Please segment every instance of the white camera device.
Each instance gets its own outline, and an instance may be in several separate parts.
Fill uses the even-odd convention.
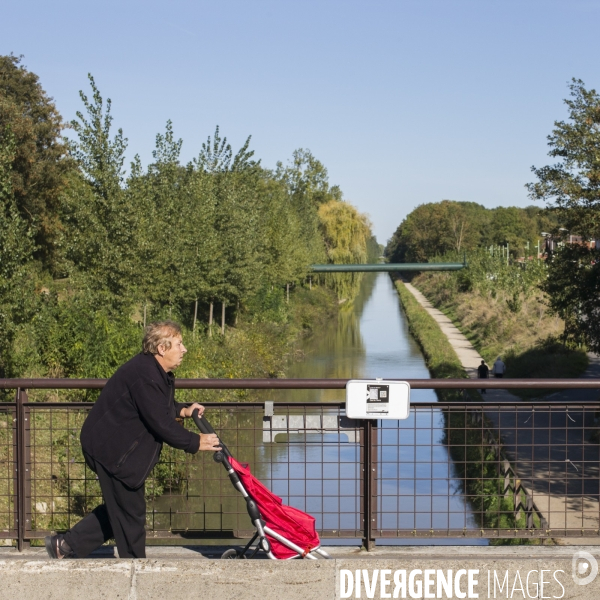
[[[408,418],[410,407],[410,386],[408,382],[402,381],[387,381],[380,379],[373,380],[349,380],[346,386],[346,414],[349,419],[390,419],[399,420]]]

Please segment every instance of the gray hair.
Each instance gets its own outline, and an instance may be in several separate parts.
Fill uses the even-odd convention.
[[[182,333],[180,325],[173,321],[168,320],[164,321],[150,323],[145,329],[145,333],[142,344],[143,354],[158,354],[158,346],[163,345],[167,350],[171,348],[171,339],[174,337],[181,337]]]

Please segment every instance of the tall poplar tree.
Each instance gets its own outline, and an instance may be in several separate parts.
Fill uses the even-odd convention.
[[[70,151],[80,170],[80,175],[73,181],[65,199],[64,218],[68,225],[67,236],[67,253],[78,274],[101,305],[119,307],[131,302],[134,285],[139,272],[135,232],[138,225],[138,214],[127,198],[124,189],[124,164],[127,141],[120,129],[112,136],[111,100],[107,100],[105,104],[93,78],[89,75],[92,92],[91,100],[84,92],[79,92],[86,112],[77,111],[77,118],[71,122],[77,138],[70,142]]]
[[[214,268],[208,278],[209,295],[212,301],[224,302],[231,305],[247,298],[260,286],[262,270],[260,250],[263,246],[264,226],[260,219],[261,213],[258,192],[261,171],[259,163],[253,159],[254,151],[249,150],[250,136],[235,155],[226,138],[221,138],[218,126],[213,139],[208,138],[195,162],[196,169],[212,177],[211,193],[214,210],[215,257]]]

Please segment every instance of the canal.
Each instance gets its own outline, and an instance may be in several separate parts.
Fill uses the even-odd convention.
[[[478,529],[477,525],[444,442],[444,418],[441,411],[435,409],[416,414],[414,410],[406,421],[379,422],[377,466],[378,526],[389,531],[396,529]],[[430,378],[421,350],[410,334],[396,291],[388,273],[365,274],[359,296],[348,308],[342,304],[338,320],[303,342],[297,349],[301,358],[287,371],[288,378]],[[358,443],[340,442],[339,436],[299,434],[286,436],[284,443],[265,445],[259,471],[268,486],[287,503],[314,515],[318,526],[328,529],[354,529],[360,512],[358,508],[359,450]],[[269,398],[275,401],[322,402],[344,400],[344,390],[277,390]],[[472,538],[467,540],[438,538],[419,541],[411,539],[386,539],[385,544],[488,544],[487,540]],[[437,398],[433,390],[412,390],[411,403],[436,402]]]

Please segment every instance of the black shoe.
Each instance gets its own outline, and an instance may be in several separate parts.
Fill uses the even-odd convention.
[[[52,536],[45,536],[45,546],[49,557],[53,559],[74,558],[76,555],[69,545],[64,540],[64,536],[60,534]]]

